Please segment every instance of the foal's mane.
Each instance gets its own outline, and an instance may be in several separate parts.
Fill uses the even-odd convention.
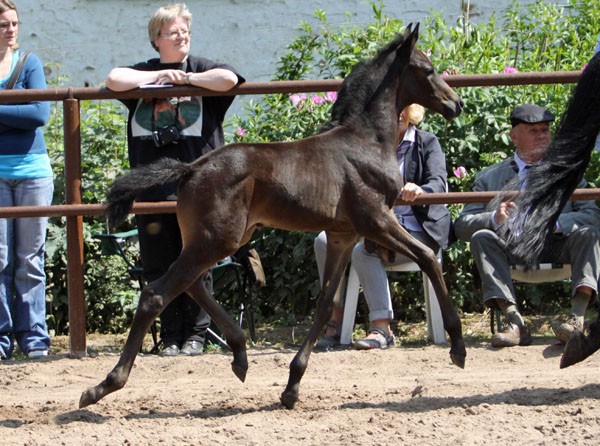
[[[385,76],[391,63],[395,60],[389,57],[405,40],[409,36],[410,26],[404,34],[397,34],[393,40],[379,49],[375,56],[358,62],[344,80],[337,99],[332,108],[331,113],[331,119],[321,127],[321,131],[325,131],[342,124],[354,118],[362,116],[366,106],[373,99],[373,95],[380,83],[379,81]]]
[[[584,70],[570,99],[566,110],[561,119],[561,123],[553,140],[545,152],[541,162],[530,169],[527,176],[526,191],[514,200],[518,207],[519,211],[510,222],[502,227],[500,233],[506,241],[508,250],[526,265],[531,266],[536,264],[545,242],[552,233],[557,219],[572,193],[582,179],[591,156],[600,127],[600,53],[593,57]],[[512,189],[519,189],[519,185],[512,184]]]

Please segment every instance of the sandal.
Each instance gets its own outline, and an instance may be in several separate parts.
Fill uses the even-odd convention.
[[[378,328],[373,328],[369,330],[368,334],[374,334],[378,335],[374,338],[366,338],[358,340],[354,344],[355,349],[360,350],[380,349],[384,349],[395,344],[395,339],[393,335],[387,336],[384,331]]]
[[[340,344],[339,324],[334,321],[330,321],[327,323],[327,327],[331,327],[335,328],[335,333],[332,335],[323,335],[315,345],[314,349],[320,351],[331,351],[335,347],[339,346]]]

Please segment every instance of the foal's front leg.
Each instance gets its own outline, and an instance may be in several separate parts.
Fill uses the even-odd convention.
[[[288,383],[280,398],[283,405],[290,410],[298,400],[299,384],[306,369],[310,355],[319,336],[331,316],[333,305],[333,299],[357,238],[355,234],[328,234],[327,252],[324,271],[323,284],[318,300],[314,322],[305,340],[290,365],[290,373]]]
[[[466,350],[463,338],[460,319],[448,295],[441,268],[433,251],[413,237],[399,224],[391,212],[382,211],[365,229],[368,233],[361,234],[387,248],[404,255],[418,264],[422,271],[426,273],[433,286],[441,309],[444,327],[450,337],[451,345],[450,356],[453,363],[461,368],[465,368]]]

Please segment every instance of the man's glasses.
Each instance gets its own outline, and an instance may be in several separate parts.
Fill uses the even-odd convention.
[[[12,21],[10,22],[0,22],[0,31],[4,31],[2,32],[8,31],[11,25],[15,28],[18,28],[21,22],[17,21]]]
[[[192,35],[192,32],[188,30],[175,30],[165,33],[160,33],[161,36],[165,39],[170,40],[174,40],[180,37],[184,38],[188,37]]]

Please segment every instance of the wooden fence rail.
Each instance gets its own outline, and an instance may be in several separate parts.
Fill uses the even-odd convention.
[[[83,215],[99,215],[103,213],[103,206],[99,204],[81,204],[81,151],[80,128],[80,101],[151,97],[234,95],[338,91],[343,80],[337,79],[321,80],[257,82],[246,82],[227,92],[217,92],[195,87],[183,86],[161,89],[137,89],[125,92],[116,92],[103,88],[72,88],[37,90],[0,90],[0,102],[63,101],[66,204],[40,207],[12,207],[0,208],[0,218],[13,218],[33,216],[67,216],[67,260],[70,354],[75,359],[86,355],[85,302],[83,240]],[[453,87],[576,83],[582,71],[565,71],[561,72],[542,72],[499,74],[448,75],[443,78]],[[421,204],[439,204],[485,202],[493,198],[494,192],[429,194],[416,200]],[[134,203],[133,213],[162,213],[175,211],[175,202]],[[572,198],[583,199],[600,199],[600,189],[577,190]]]

